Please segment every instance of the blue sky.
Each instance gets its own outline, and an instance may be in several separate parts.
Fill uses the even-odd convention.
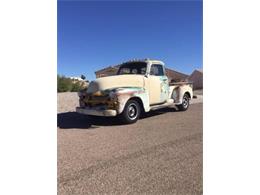
[[[202,1],[165,1],[161,2],[155,1],[73,1],[65,1],[58,1],[58,73],[67,76],[77,76],[84,74],[89,80],[93,80],[95,77],[94,71],[98,70],[107,66],[117,64],[135,58],[145,58],[158,59],[165,62],[166,66],[175,70],[189,74],[195,69],[202,69],[202,19]]]

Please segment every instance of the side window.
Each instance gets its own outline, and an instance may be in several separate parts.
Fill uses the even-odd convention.
[[[151,66],[150,75],[160,76],[164,76],[165,74],[164,73],[163,66],[159,64],[154,64]]]

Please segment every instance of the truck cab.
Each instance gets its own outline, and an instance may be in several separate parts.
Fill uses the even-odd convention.
[[[193,95],[192,88],[192,83],[183,82],[175,83],[170,83],[168,77],[166,76],[165,65],[162,61],[156,60],[145,59],[143,60],[137,60],[125,62],[121,64],[116,75],[99,78],[91,82],[87,90],[79,92],[79,102],[80,106],[76,108],[77,112],[82,114],[100,116],[118,116],[126,123],[133,123],[137,121],[141,113],[170,106],[175,105],[181,110],[183,111],[187,110],[189,106],[189,102]]]

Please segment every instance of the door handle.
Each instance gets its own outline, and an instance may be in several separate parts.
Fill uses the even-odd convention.
[[[163,81],[167,81],[167,79],[163,79]]]

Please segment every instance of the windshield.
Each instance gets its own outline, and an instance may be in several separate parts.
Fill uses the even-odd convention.
[[[145,62],[130,62],[132,63],[128,63],[121,65],[117,73],[118,75],[129,74],[139,74],[144,75],[146,73],[147,63]]]

